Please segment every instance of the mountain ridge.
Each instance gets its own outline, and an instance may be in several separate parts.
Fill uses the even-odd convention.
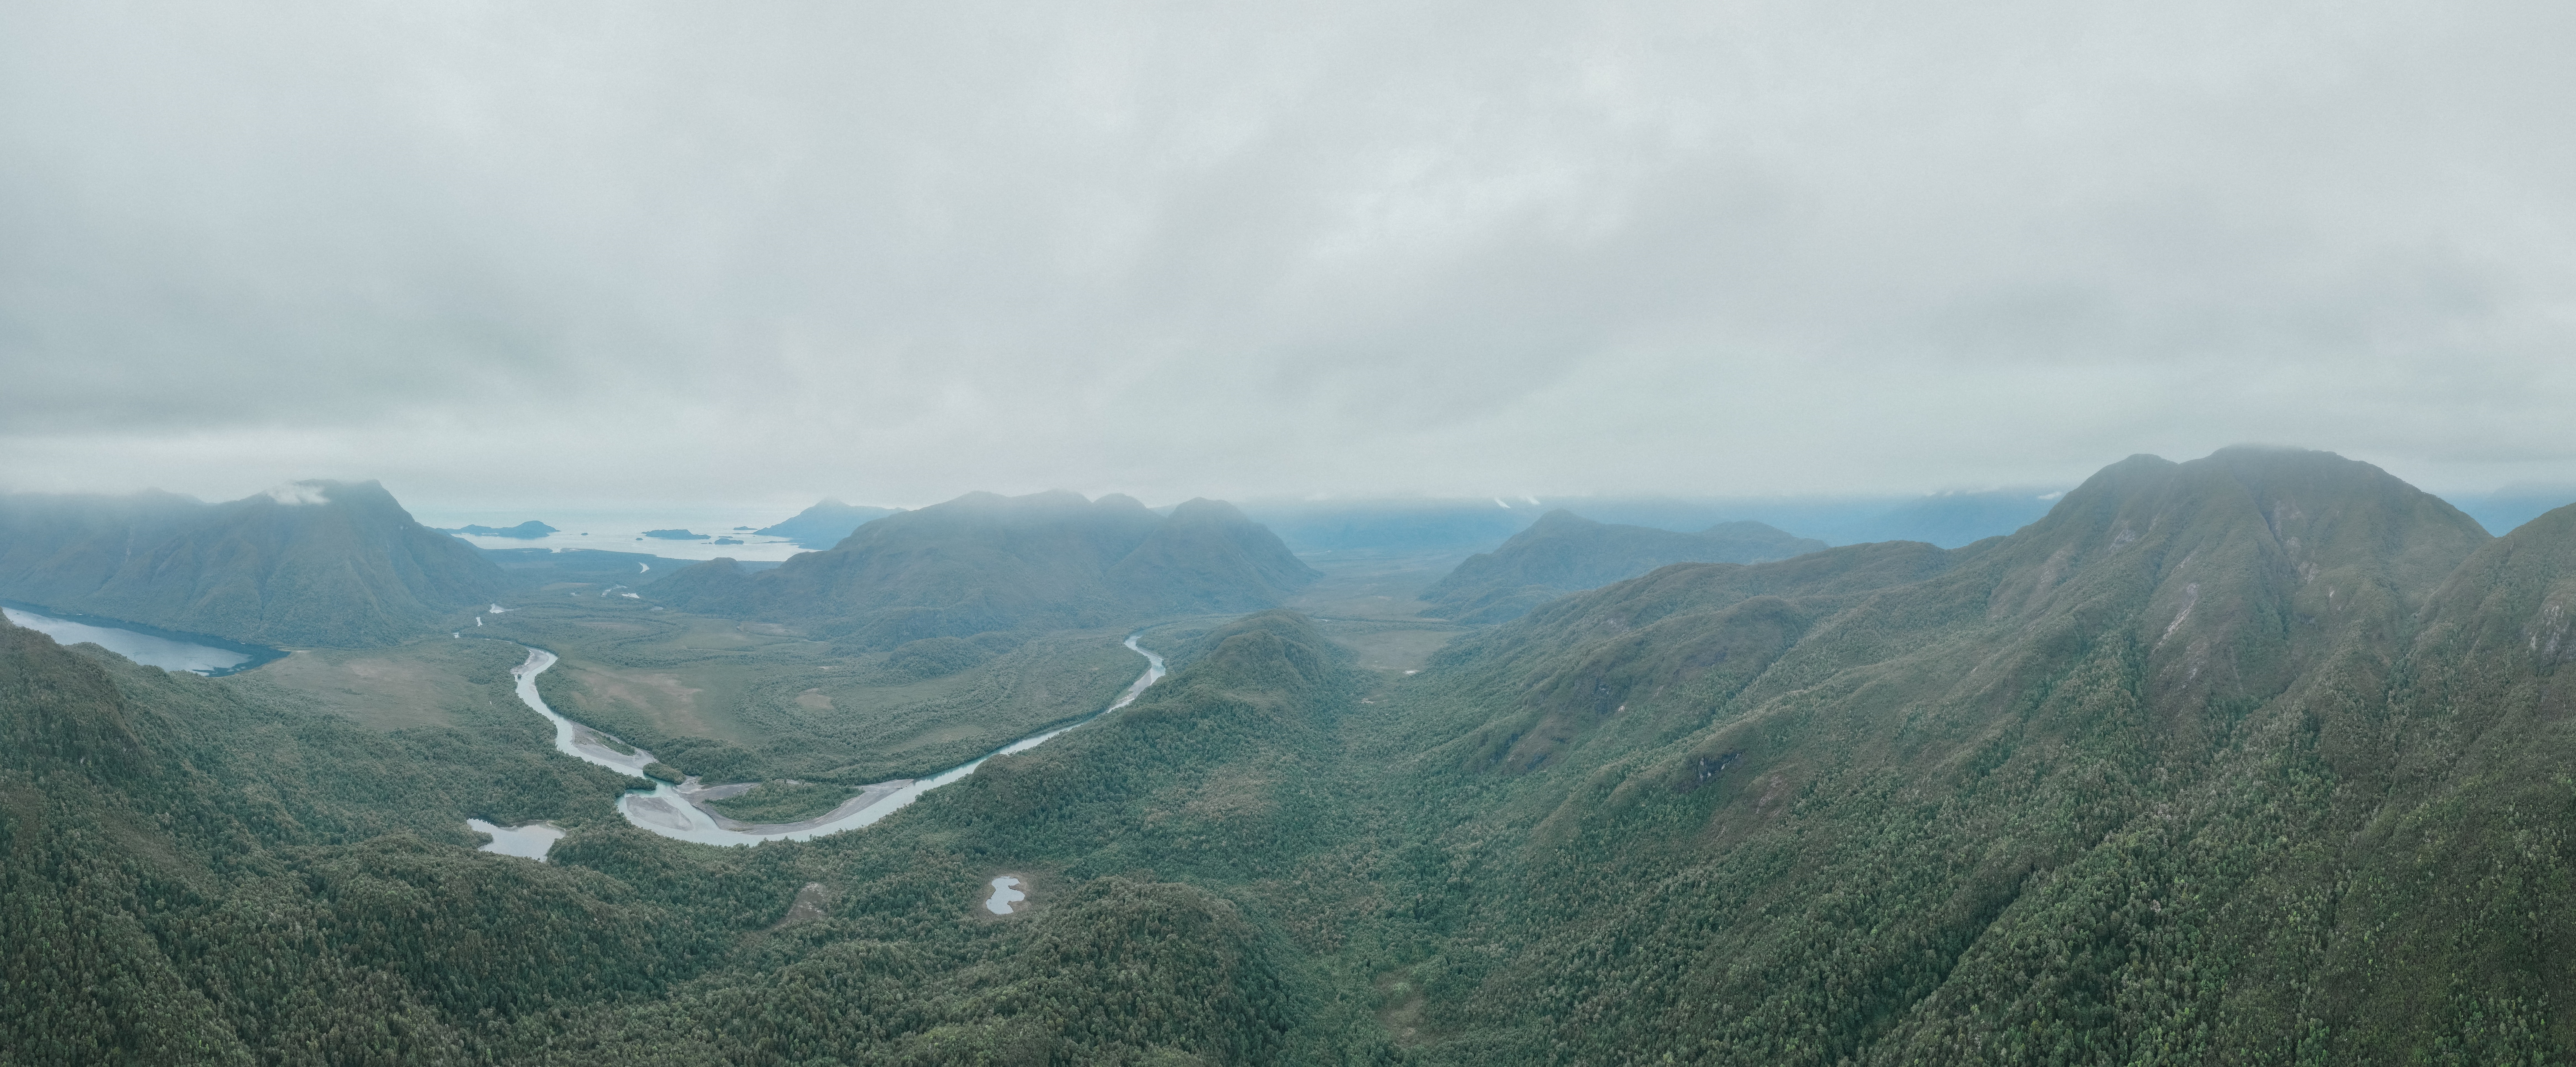
[[[1724,522],[1695,533],[1597,522],[1556,508],[1491,552],[1472,556],[1418,594],[1431,605],[1423,614],[1477,624],[1512,619],[1559,595],[1634,577],[1668,564],[1687,562],[1757,563],[1826,549],[1823,541],[1797,537],[1756,521]]]
[[[870,647],[890,647],[915,640],[1027,628],[1068,629],[1120,624],[1148,616],[1236,611],[1269,607],[1317,576],[1265,530],[1222,501],[1192,500],[1162,517],[1130,497],[1111,493],[1096,500],[1061,490],[1016,497],[981,492],[869,522],[832,549],[797,555],[776,568],[753,575],[730,559],[693,566],[662,580],[651,589],[655,598],[683,610],[799,624],[819,635]]]
[[[331,646],[388,644],[436,627],[443,616],[485,600],[505,586],[499,571],[463,541],[420,525],[378,482],[303,481],[231,502],[210,505],[166,494],[132,498],[0,497],[0,596],[52,607],[247,642]]]

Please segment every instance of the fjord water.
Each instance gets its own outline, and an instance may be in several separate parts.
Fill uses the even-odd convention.
[[[533,518],[559,528],[556,532],[533,538],[456,534],[450,535],[479,549],[515,549],[594,550],[643,553],[685,560],[732,559],[775,563],[807,549],[790,540],[737,528],[751,523],[766,526],[785,518],[771,509],[666,508],[640,511],[568,511],[556,509],[423,513],[418,518],[432,528],[456,528],[471,524],[504,529]],[[646,530],[681,529],[708,536],[702,539],[669,539],[646,536]],[[731,544],[716,544],[716,539],[729,539]]]
[[[258,658],[255,654],[203,645],[131,629],[73,621],[15,608],[0,608],[10,623],[47,634],[63,646],[92,642],[139,664],[215,676],[231,673]]]
[[[1145,657],[1149,666],[1109,707],[1080,721],[1013,742],[992,753],[923,779],[893,781],[872,785],[824,816],[795,823],[755,826],[747,830],[724,827],[690,800],[697,791],[655,780],[651,790],[625,793],[618,802],[618,810],[631,824],[669,838],[711,845],[747,845],[776,840],[804,840],[869,825],[915,801],[925,792],[968,776],[991,757],[1025,751],[1126,706],[1167,672],[1162,657],[1140,647],[1132,634],[1123,645]],[[559,661],[553,653],[530,647],[528,659],[512,670],[519,699],[554,724],[556,751],[639,779],[656,758],[564,717],[547,705],[537,690],[536,678]],[[542,859],[551,839],[514,846],[534,848],[533,854],[504,847],[504,838],[488,825],[470,827],[496,838],[483,848]]]

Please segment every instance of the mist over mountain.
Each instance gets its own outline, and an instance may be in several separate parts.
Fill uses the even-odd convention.
[[[1796,537],[1756,521],[1722,523],[1696,533],[1682,533],[1639,526],[1599,523],[1562,509],[1550,512],[1492,552],[1471,557],[1418,595],[1432,606],[1425,614],[1475,623],[1503,622],[1568,592],[1595,588],[1677,562],[1753,563],[1781,559],[1827,548],[1823,541]]]
[[[360,647],[397,641],[438,624],[440,617],[483,601],[505,585],[501,573],[468,544],[419,524],[376,482],[304,481],[232,502],[208,504],[161,493],[134,497],[0,496],[0,598],[249,642]]]
[[[1597,497],[1457,499],[1407,498],[1304,501],[1262,501],[1244,505],[1247,513],[1278,532],[1283,541],[1298,552],[1489,552],[1554,509],[1569,509],[1600,522],[1692,533],[1720,523],[1752,521],[1831,545],[1907,539],[1955,548],[1986,537],[2005,535],[2044,516],[2061,492],[2035,488],[1944,492],[1918,496],[1834,496],[1717,498],[1601,496]]]
[[[728,559],[691,567],[657,583],[652,594],[665,604],[703,613],[794,623],[821,635],[871,646],[1006,630],[1093,627],[1159,615],[1251,610],[1275,604],[1317,576],[1267,530],[1221,501],[1191,500],[1162,517],[1131,498],[1114,494],[1095,500],[1062,491],[1015,497],[973,492],[949,502],[870,521],[830,550],[796,555],[774,570],[753,574]]]

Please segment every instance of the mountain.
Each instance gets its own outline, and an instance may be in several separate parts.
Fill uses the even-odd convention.
[[[728,559],[688,568],[653,586],[655,599],[695,612],[793,623],[866,647],[888,647],[919,639],[1007,630],[1100,627],[1156,616],[1235,611],[1271,605],[1317,577],[1267,531],[1224,502],[1193,500],[1160,517],[1131,498],[1114,494],[1092,501],[1069,491],[1012,497],[981,493],[869,522],[832,549],[797,555],[775,569],[755,574]]]
[[[1753,563],[1799,555],[1828,547],[1821,541],[1796,537],[1759,522],[1726,522],[1696,533],[1599,523],[1561,509],[1552,511],[1490,553],[1470,557],[1419,595],[1432,606],[1424,614],[1470,622],[1497,622],[1513,618],[1568,591],[1596,588],[1678,562]]]
[[[1816,496],[1724,498],[1587,498],[1565,504],[1598,521],[1690,531],[1720,521],[1757,521],[1832,545],[1909,539],[1954,549],[1988,537],[2006,535],[2044,516],[2063,492],[2031,488],[1941,492],[1914,496]]]
[[[1422,715],[1412,748],[1454,761],[1431,795],[1515,797],[1425,833],[1481,843],[1475,889],[1450,905],[1501,957],[1457,976],[1422,1009],[1426,1029],[1573,1059],[1697,1059],[1703,1062],[2212,1062],[2255,1050],[2278,1062],[2558,1061],[2576,1044],[2576,978],[2562,966],[2576,891],[2566,878],[2564,766],[2576,742],[2560,727],[2551,670],[2569,651],[2562,601],[2576,589],[2576,513],[2555,513],[2496,543],[2458,510],[2367,465],[2313,452],[2235,448],[2186,464],[2139,456],[2104,470],[2019,534],[1956,551],[1924,578],[1865,591],[1830,588],[1832,552],[1748,568],[1682,566],[1565,599],[1451,649],[1387,715]],[[1784,571],[1757,591],[1746,575]]]
[[[1321,576],[1299,560],[1273,534],[1227,502],[1196,498],[1180,504],[1136,546],[1106,572],[1105,581],[1127,600],[1165,613],[1218,613],[1255,611],[1274,606]]]
[[[839,543],[861,525],[900,512],[905,509],[848,505],[836,499],[827,498],[784,521],[756,531],[760,535],[784,538],[810,549],[824,549]]]
[[[379,484],[308,481],[213,506],[163,494],[124,498],[12,496],[0,499],[0,597],[176,630],[269,644],[351,646],[390,644],[439,625],[442,615],[483,602],[504,585],[500,572],[463,541],[419,525]]]
[[[1905,539],[1956,548],[1987,537],[2006,535],[2044,516],[2061,493],[2036,488],[1945,492],[1919,496],[1690,498],[1653,496],[1560,498],[1552,507],[1530,498],[1265,501],[1244,506],[1248,515],[1273,529],[1294,551],[1389,554],[1469,553],[1490,551],[1552,510],[1573,509],[1597,521],[1683,532],[1729,522],[1755,521],[1830,545]]]
[[[1327,623],[1265,610],[1161,647],[1176,669],[1127,708],[981,768],[864,830],[749,849],[699,847],[626,826],[608,806],[628,782],[552,753],[547,724],[511,705],[508,644],[439,641],[478,686],[456,728],[365,732],[252,675],[214,680],[147,670],[0,625],[0,983],[0,1047],[29,1062],[887,1063],[1792,1064],[2566,1063],[2576,1059],[2576,700],[2576,506],[2491,538],[2463,513],[2371,466],[2316,452],[2233,448],[2186,464],[2139,456],[2108,466],[2022,530],[1950,550],[1915,541],[1850,545],[1764,563],[1675,563],[1471,632],[1412,673],[1362,670]],[[1107,574],[1154,533],[1130,500],[968,498],[936,521],[1002,568],[1084,555]],[[475,852],[453,823],[551,818],[570,831],[542,863]],[[1028,894],[1007,914],[985,906],[1004,876]]]
[[[1467,552],[1489,549],[1531,524],[1544,510],[1534,502],[1493,500],[1399,499],[1336,501],[1266,501],[1244,506],[1247,516],[1271,529],[1295,552],[1369,552],[1388,553]]]

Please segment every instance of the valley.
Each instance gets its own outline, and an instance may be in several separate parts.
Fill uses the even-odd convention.
[[[1422,593],[1465,562],[1453,553],[1311,554],[1315,575],[1268,610],[1153,615],[1114,629],[1019,627],[882,642],[829,637],[796,620],[717,617],[590,582],[524,586],[405,643],[311,650],[226,678],[174,674],[0,629],[0,688],[15,734],[0,792],[9,928],[86,946],[47,964],[149,976],[165,995],[52,999],[34,1021],[124,1012],[135,1048],[162,1032],[229,1033],[242,1061],[294,1061],[291,1042],[398,1014],[406,1030],[350,1039],[393,1060],[684,1064],[815,1060],[1498,1064],[1675,1060],[1716,1063],[2401,1062],[2426,1056],[2547,1061],[2576,1042],[2559,942],[2576,914],[2563,843],[2560,596],[2576,582],[2576,518],[2553,512],[2503,538],[2377,469],[2321,453],[2237,449],[2180,465],[2144,456],[2107,468],[2026,529],[1956,549],[1901,542],[1841,546],[1760,563],[1685,562],[1547,599],[1505,623],[1434,618]],[[323,981],[381,989],[381,998],[280,1014],[255,1006]],[[310,971],[263,978],[229,962],[285,936],[327,947],[288,955]]]

